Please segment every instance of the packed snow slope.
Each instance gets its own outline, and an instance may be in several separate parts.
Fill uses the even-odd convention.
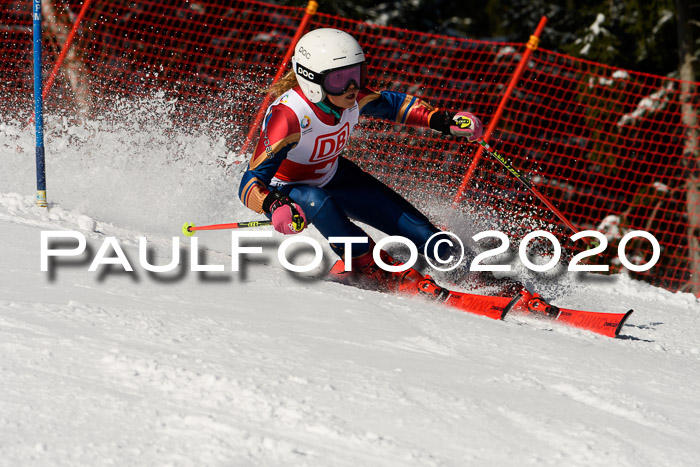
[[[18,121],[0,125],[0,466],[106,465],[241,466],[260,465],[367,466],[562,465],[669,466],[698,465],[700,422],[700,305],[692,295],[665,291],[627,278],[564,274],[541,278],[521,273],[565,307],[622,312],[636,309],[617,340],[535,319],[515,316],[497,322],[415,299],[359,290],[286,271],[275,258],[282,236],[262,241],[263,255],[249,255],[238,273],[231,271],[231,236],[227,231],[199,232],[199,263],[224,266],[224,272],[193,272],[189,241],[179,233],[183,221],[205,224],[254,219],[236,200],[237,172],[218,169],[216,158],[236,159],[214,136],[154,131],[154,127],[109,127],[99,123],[72,124],[49,120],[47,138],[48,208],[33,207],[34,179],[33,136]],[[40,267],[41,231],[78,231],[87,238],[86,252],[77,257],[55,258],[44,273]],[[90,273],[90,264],[108,237],[114,237],[134,271],[126,273],[120,265],[103,265]],[[139,264],[139,237],[147,237],[151,263],[163,265],[171,260],[173,236],[179,239],[180,266],[168,273],[150,273]],[[53,247],[74,248],[74,240]]]

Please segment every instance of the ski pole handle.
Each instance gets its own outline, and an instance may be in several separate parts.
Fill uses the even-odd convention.
[[[192,223],[185,223],[182,228],[182,231],[185,236],[193,236],[197,230],[220,230],[229,229],[248,228],[268,226],[273,223],[269,219],[264,221],[250,221],[234,223],[208,225],[202,226],[196,226]]]

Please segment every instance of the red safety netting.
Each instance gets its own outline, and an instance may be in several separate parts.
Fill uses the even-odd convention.
[[[537,48],[532,54],[489,143],[505,156],[579,228],[609,232],[612,244],[601,261],[608,263],[617,257],[616,241],[628,230],[646,230],[662,244],[661,258],[653,270],[635,275],[667,289],[700,291],[700,188],[698,134],[699,84],[613,68]],[[258,2],[121,0],[89,4],[72,50],[45,102],[46,113],[111,115],[120,99],[147,98],[157,94],[175,97],[175,123],[192,131],[214,123],[233,149],[240,148],[264,95],[258,90],[269,85],[297,29],[305,10]],[[320,13],[312,18],[310,27],[339,27],[357,37],[368,57],[372,88],[405,91],[442,108],[471,111],[489,123],[524,52],[526,44],[477,41],[415,32],[351,21]],[[440,198],[445,205],[454,199],[478,147],[422,129],[408,128],[367,118],[347,155],[418,204]],[[561,222],[504,169],[484,154],[459,206],[496,214],[507,221],[513,240],[537,228],[555,232],[565,245],[570,234]],[[30,1],[5,1],[0,4],[0,106],[20,119],[30,119],[33,108]],[[44,37],[45,76],[51,71],[69,30],[83,3],[74,1],[45,1]],[[643,263],[651,259],[652,247],[640,238],[629,244],[627,257]]]

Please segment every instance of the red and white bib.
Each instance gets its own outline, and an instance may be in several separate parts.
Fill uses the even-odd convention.
[[[350,136],[358,122],[359,116],[359,108],[357,104],[350,108],[343,111],[340,121],[337,125],[327,125],[318,118],[309,104],[293,89],[278,98],[268,109],[268,114],[274,105],[284,105],[292,109],[298,118],[300,129],[300,139],[296,146],[288,152],[286,159],[282,162],[271,182],[270,186],[277,187],[292,183],[298,183],[315,186],[323,186],[332,178],[338,168],[338,157],[347,144]]]

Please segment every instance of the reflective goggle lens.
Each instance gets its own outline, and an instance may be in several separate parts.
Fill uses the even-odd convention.
[[[364,87],[365,81],[365,74],[366,67],[364,63],[362,63],[350,67],[334,70],[329,72],[324,76],[323,83],[323,88],[328,94],[335,95],[340,95],[344,94],[352,82],[359,88]]]

